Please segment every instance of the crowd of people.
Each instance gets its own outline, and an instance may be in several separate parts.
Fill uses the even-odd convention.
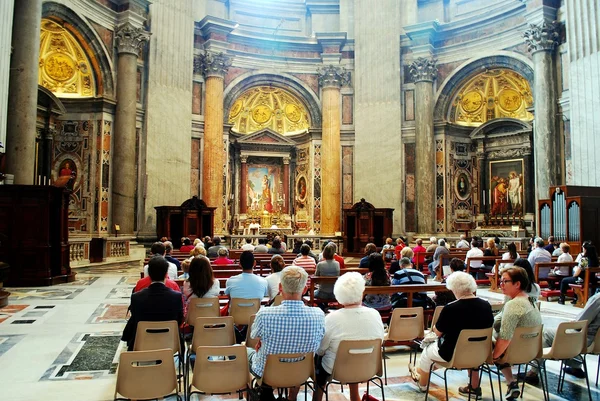
[[[394,308],[406,306],[406,298],[399,294],[363,294],[366,286],[382,286],[426,283],[426,275],[414,266],[427,266],[433,278],[442,266],[443,256],[450,253],[447,241],[431,237],[427,249],[420,238],[412,249],[404,238],[387,242],[379,252],[375,244],[367,244],[364,257],[360,259],[359,268],[368,268],[368,273],[349,272],[339,276],[345,265],[334,242],[326,243],[318,255],[314,253],[310,241],[295,245],[296,257],[287,267],[284,258],[285,242],[276,237],[268,247],[262,239],[256,247],[248,239],[242,247],[238,262],[241,272],[230,277],[222,289],[214,275],[213,266],[234,264],[220,238],[216,236],[209,241],[182,239],[182,250],[191,256],[180,264],[185,273],[178,275],[177,259],[170,255],[173,248],[171,241],[155,242],[150,249],[152,255],[144,269],[144,276],[135,286],[130,305],[131,316],[122,335],[129,350],[133,349],[137,322],[146,321],[176,320],[181,326],[186,318],[188,306],[194,298],[214,298],[223,293],[230,298],[255,299],[267,298],[271,303],[278,294],[283,299],[279,306],[261,307],[250,330],[250,337],[258,339],[257,347],[248,350],[249,369],[257,378],[262,376],[267,355],[278,353],[315,353],[316,381],[318,385],[312,400],[321,401],[323,387],[332,371],[337,350],[342,340],[384,339],[384,329],[381,314]],[[408,367],[417,391],[425,391],[431,370],[436,363],[451,361],[461,330],[493,328],[495,342],[492,359],[505,378],[507,399],[516,399],[520,394],[517,378],[503,359],[517,327],[538,327],[544,323],[537,304],[541,289],[535,278],[533,267],[537,262],[549,262],[553,254],[563,261],[573,261],[568,244],[554,244],[553,238],[547,246],[541,238],[533,239],[528,257],[520,258],[514,243],[502,251],[493,237],[484,246],[482,238],[473,237],[470,242],[462,235],[455,248],[465,249],[465,259],[453,258],[442,276],[448,290],[435,293],[435,304],[444,305],[417,363]],[[499,285],[505,297],[502,311],[494,316],[489,302],[477,296],[476,276],[465,273],[469,257],[494,256],[507,261],[500,265]],[[314,296],[320,300],[335,300],[342,307],[325,314],[321,308],[307,306],[303,301],[309,276],[307,270],[318,276],[340,277],[334,282],[321,284]],[[593,244],[585,241],[572,276],[562,278],[560,303],[564,303],[568,284],[577,282],[587,267],[598,267],[598,256]],[[576,320],[588,320],[588,343],[592,342],[600,324],[600,293],[592,296]],[[271,274],[265,278],[253,273],[256,263],[255,253],[271,253]],[[461,394],[481,397],[479,370],[472,370],[468,384],[457,389]],[[579,377],[584,375],[580,361],[572,360],[567,363],[566,373]],[[554,330],[544,328],[544,346],[550,346],[555,334]],[[522,379],[534,384],[539,380],[537,371],[533,369]],[[358,385],[350,385],[351,401],[359,401]],[[470,267],[488,271],[494,267],[472,261]],[[415,294],[414,299],[416,306],[421,298],[427,308],[428,294]],[[273,391],[261,391],[264,401],[274,401]],[[245,339],[245,327],[237,327],[239,343]],[[294,400],[298,389],[290,389],[289,399]],[[174,280],[184,279],[182,289]],[[430,262],[426,260],[427,253],[432,254]],[[220,313],[226,315],[226,307]]]

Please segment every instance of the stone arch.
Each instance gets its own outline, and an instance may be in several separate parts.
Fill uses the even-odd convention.
[[[321,126],[321,106],[320,101],[316,93],[305,83],[299,79],[289,74],[281,73],[277,74],[265,71],[257,71],[244,74],[238,77],[231,82],[224,91],[224,121],[226,124],[230,109],[237,98],[246,90],[256,86],[272,86],[288,90],[295,94],[305,105],[310,117],[311,128],[317,128]]]
[[[98,96],[113,97],[115,96],[114,90],[113,67],[110,55],[110,49],[106,49],[97,32],[91,27],[87,21],[80,16],[74,11],[63,5],[53,2],[44,2],[42,10],[42,18],[47,18],[57,22],[62,22],[64,28],[72,34],[79,42],[86,52],[94,71],[96,82],[96,92]]]
[[[453,100],[462,86],[462,83],[469,78],[487,68],[504,68],[512,70],[520,74],[528,81],[531,88],[533,88],[534,81],[533,62],[526,57],[518,53],[502,51],[468,60],[456,69],[442,84],[439,88],[436,94],[434,112],[434,119],[437,121],[449,121],[449,114]]]

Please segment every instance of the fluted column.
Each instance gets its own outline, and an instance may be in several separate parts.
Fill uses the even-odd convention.
[[[29,1],[15,1],[12,34],[12,42],[13,52],[10,64],[7,122],[7,135],[5,147],[6,157],[6,172],[14,175],[14,184],[30,185],[34,183],[35,151],[37,107],[38,77],[38,71],[42,1],[37,0]]]
[[[549,186],[561,184],[561,166],[557,158],[559,146],[559,134],[557,120],[556,66],[554,60],[554,52],[558,43],[559,36],[558,32],[559,24],[555,22],[544,22],[537,25],[531,24],[529,29],[524,33],[525,40],[528,46],[528,50],[532,53],[534,66],[534,139],[535,187],[536,199],[542,199],[547,197]]]
[[[246,213],[247,209],[247,191],[248,173],[247,156],[244,155],[240,157],[241,164],[241,168],[240,181],[241,182],[240,189],[240,213],[242,214]]]
[[[341,146],[340,139],[341,117],[341,86],[349,82],[349,73],[345,69],[330,65],[318,70],[319,78],[319,83],[322,88],[321,98],[322,102],[322,128],[321,165],[322,170],[321,179],[321,234],[330,235],[341,230]]]
[[[437,68],[434,60],[426,58],[419,58],[410,65],[410,72],[415,82],[416,105],[415,118],[416,153],[416,170],[415,175],[417,232],[422,233],[432,233],[436,231],[436,205],[435,168],[436,160],[433,121],[433,81],[437,74]]]
[[[136,172],[136,122],[137,100],[137,86],[135,77],[137,73],[137,60],[140,49],[149,38],[149,34],[141,28],[136,28],[128,22],[118,27],[116,34],[116,42],[118,54],[117,75],[117,104],[115,118],[112,162],[113,166],[112,199],[112,223],[120,226],[120,233],[124,235],[132,235],[134,228],[135,190],[137,181]]]
[[[207,52],[200,57],[201,70],[205,78],[205,113],[202,189],[202,198],[208,206],[217,208],[215,212],[215,233],[221,233],[223,229],[224,210],[223,203],[224,175],[224,162],[225,158],[223,142],[223,119],[224,115],[223,104],[224,77],[231,64],[231,59],[222,53]]]
[[[284,169],[283,170],[283,213],[289,213],[289,196],[290,190],[289,186],[290,178],[290,157],[284,157],[283,160]]]

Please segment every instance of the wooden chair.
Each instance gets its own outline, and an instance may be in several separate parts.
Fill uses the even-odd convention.
[[[545,365],[546,360],[560,360],[561,362],[557,391],[561,392],[564,384],[565,376],[565,361],[569,359],[575,358],[583,354],[587,353],[587,334],[588,320],[579,321],[565,322],[559,324],[551,347],[544,348],[542,361],[546,384],[548,383]],[[585,357],[583,360],[583,364],[588,392],[590,401],[592,400],[591,392],[589,384],[588,371]],[[549,389],[547,389],[547,399],[549,399]]]
[[[595,284],[592,283],[592,278],[598,273],[600,273],[600,267],[592,267],[584,270],[584,280],[582,284],[569,284],[574,293],[577,298],[577,302],[575,306],[580,308],[584,308],[589,298],[590,290],[597,288],[597,279]]]
[[[233,317],[235,325],[248,325],[251,316],[257,313],[260,308],[261,304],[261,299],[253,299],[231,298],[229,304],[229,315]]]
[[[256,382],[258,386],[265,384],[275,389],[278,389],[280,397],[283,395],[286,400],[288,397],[288,388],[294,387],[305,386],[305,401],[307,398],[307,387],[314,388],[309,384],[309,379],[315,377],[314,366],[314,352],[308,352],[306,353],[276,354],[268,355],[266,361],[262,377],[258,378]]]
[[[241,397],[241,393],[248,389],[248,384],[250,376],[246,348],[241,345],[232,345],[228,346],[200,346],[195,349],[196,355],[196,360],[191,381],[187,391],[187,399],[190,399],[191,395],[199,393],[210,394],[226,394],[235,392],[239,392]]]
[[[183,377],[183,362],[184,356],[181,347],[181,338],[178,323],[174,321],[160,321],[156,322],[146,321],[139,321],[137,327],[133,351],[144,351],[162,349],[168,348],[172,350],[172,356],[177,353],[179,362],[179,377]]]
[[[492,328],[485,329],[473,330],[465,329],[460,332],[452,358],[449,362],[438,362],[432,363],[430,371],[431,373],[428,381],[425,400],[429,399],[428,398],[431,379],[431,375],[436,375],[440,377],[433,369],[434,365],[439,365],[445,368],[443,377],[445,386],[446,400],[450,399],[448,395],[447,374],[447,370],[459,370],[472,369],[479,370],[485,363],[491,362],[492,340]],[[491,389],[492,389],[492,396],[494,399],[494,393],[491,375],[488,370]]]
[[[114,400],[141,400],[162,398],[169,395],[176,394],[178,399],[181,400],[177,387],[177,380],[172,350],[171,348],[157,350],[124,352],[120,355],[114,396]],[[116,397],[120,395],[123,397]]]
[[[214,298],[191,298],[188,306],[188,310],[186,319],[186,323],[191,327],[198,317],[220,317],[220,311],[219,298]]]
[[[411,347],[411,352],[409,356],[409,363],[413,363],[412,355],[414,350],[414,358],[416,362],[416,347],[418,344],[415,340],[424,338],[424,311],[422,307],[415,307],[411,308],[397,308],[393,310],[389,325],[388,331],[385,335],[382,344],[383,363],[385,383],[387,386],[387,371],[385,351],[385,347],[387,343],[408,343]]]
[[[384,385],[381,379],[382,371],[382,342],[380,338],[375,340],[344,340],[340,342],[334,363],[332,374],[328,379],[324,390],[326,399],[328,401],[328,388],[331,383],[344,385],[345,384],[355,384],[367,382],[367,387],[366,394],[369,395],[369,383],[372,382],[381,389],[382,395],[382,401],[385,401]]]

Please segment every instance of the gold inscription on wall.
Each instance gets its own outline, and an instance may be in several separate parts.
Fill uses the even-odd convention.
[[[249,134],[267,128],[282,134],[292,134],[304,132],[310,127],[309,116],[307,109],[298,97],[283,89],[265,86],[251,88],[241,94],[231,107],[229,114],[229,123],[233,124],[234,132]]]
[[[51,91],[58,97],[90,97],[95,95],[95,82],[90,63],[81,46],[72,34],[55,22],[47,19],[42,19],[40,38],[40,50],[38,83]]]
[[[491,69],[477,75],[466,82],[459,91],[453,105],[453,121],[459,125],[478,126],[490,120],[497,118],[513,118],[525,121],[533,121],[533,115],[526,110],[533,105],[532,93],[528,81],[522,76],[514,71],[506,69]]]

